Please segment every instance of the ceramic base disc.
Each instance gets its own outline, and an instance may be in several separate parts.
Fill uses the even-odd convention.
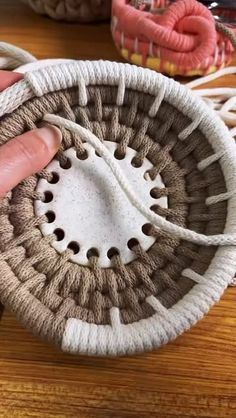
[[[87,152],[85,159],[78,159],[75,149],[71,148],[63,154],[69,159],[66,168],[60,167],[59,162],[54,159],[46,169],[54,174],[51,183],[44,179],[39,180],[37,191],[44,194],[44,201],[36,200],[35,209],[38,216],[46,214],[49,222],[41,225],[42,234],[46,235],[54,233],[57,238],[52,244],[59,253],[63,252],[70,247],[74,252],[71,260],[82,265],[89,265],[89,256],[93,254],[99,256],[99,266],[104,267],[111,267],[111,257],[115,252],[119,253],[125,265],[136,258],[131,246],[138,242],[146,252],[154,244],[155,238],[144,233],[142,229],[147,221],[132,205],[118,184],[110,169],[105,162],[88,143],[84,145]],[[128,147],[124,158],[117,160],[123,172],[128,179],[133,189],[139,196],[144,204],[151,207],[155,204],[167,209],[167,197],[154,198],[151,191],[157,188],[165,188],[160,174],[152,181],[148,175],[148,171],[153,165],[145,158],[141,167],[136,167],[133,161],[136,151]],[[115,157],[117,144],[109,141],[105,141],[106,146]]]

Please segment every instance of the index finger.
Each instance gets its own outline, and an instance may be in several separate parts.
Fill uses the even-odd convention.
[[[8,87],[12,85],[23,78],[23,75],[19,73],[10,71],[0,70],[0,91],[2,91]]]

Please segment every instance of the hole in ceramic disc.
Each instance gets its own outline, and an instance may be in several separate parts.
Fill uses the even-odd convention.
[[[139,241],[135,238],[131,238],[128,242],[127,245],[130,250],[132,250],[139,245]]]
[[[73,241],[69,243],[67,247],[68,249],[72,250],[74,254],[78,254],[80,250],[80,246],[79,245],[76,241]]]
[[[160,189],[156,188],[152,188],[150,191],[150,196],[154,199],[155,199],[159,198],[161,193]]]
[[[107,255],[110,260],[115,256],[119,255],[119,250],[117,248],[113,247],[109,249],[107,253]]]
[[[65,232],[60,228],[58,228],[54,230],[54,233],[56,237],[57,241],[61,241],[63,240],[65,236]]]
[[[59,181],[59,177],[58,173],[54,172],[52,172],[52,177],[48,182],[51,184],[55,184]]]
[[[88,259],[92,257],[99,257],[99,251],[95,248],[90,248],[87,252],[87,257]]]
[[[136,168],[140,168],[142,165],[143,164],[134,157],[131,161],[131,165]]]
[[[120,152],[119,151],[117,148],[114,153],[114,157],[118,160],[121,160],[125,158],[125,154],[123,154]]]
[[[48,203],[52,201],[53,199],[53,193],[50,191],[45,191],[44,194],[44,203]]]
[[[79,154],[80,153],[76,153],[77,158],[80,160],[86,160],[88,157],[88,152],[85,150],[84,152]]]
[[[66,158],[68,159],[64,162],[61,162],[60,165],[60,167],[64,169],[65,170],[66,170],[70,169],[72,165],[71,166],[71,162],[69,158]]]
[[[48,223],[52,223],[54,222],[56,217],[54,212],[53,211],[49,211],[44,215],[46,215],[48,222]]]
[[[148,223],[144,224],[142,227],[142,231],[144,235],[149,236],[150,236],[151,232],[152,224]]]

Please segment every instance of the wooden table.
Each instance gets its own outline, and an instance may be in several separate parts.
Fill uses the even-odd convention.
[[[29,417],[50,418],[54,417],[93,418],[148,418],[152,417],[161,418],[204,418],[236,418],[236,288],[227,290],[222,300],[207,317],[191,330],[171,344],[154,353],[127,358],[108,359],[66,355],[33,337],[19,325],[10,313],[4,312],[0,327],[0,418]],[[112,42],[108,24],[85,26],[58,23],[37,15],[17,0],[0,0],[0,40],[13,43],[25,48],[39,58],[54,57],[64,57],[121,60]],[[236,85],[236,77],[229,77],[224,80],[225,84]]]

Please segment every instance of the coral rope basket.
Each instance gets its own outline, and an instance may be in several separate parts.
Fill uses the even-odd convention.
[[[114,0],[112,7],[112,32],[115,43],[124,58],[134,64],[149,68],[173,76],[178,75],[191,76],[212,73],[230,63],[233,52],[233,47],[227,33],[223,33],[216,25],[212,14],[205,6],[194,0],[179,0],[175,3],[169,5],[170,1],[154,1],[150,2],[138,1]]]

